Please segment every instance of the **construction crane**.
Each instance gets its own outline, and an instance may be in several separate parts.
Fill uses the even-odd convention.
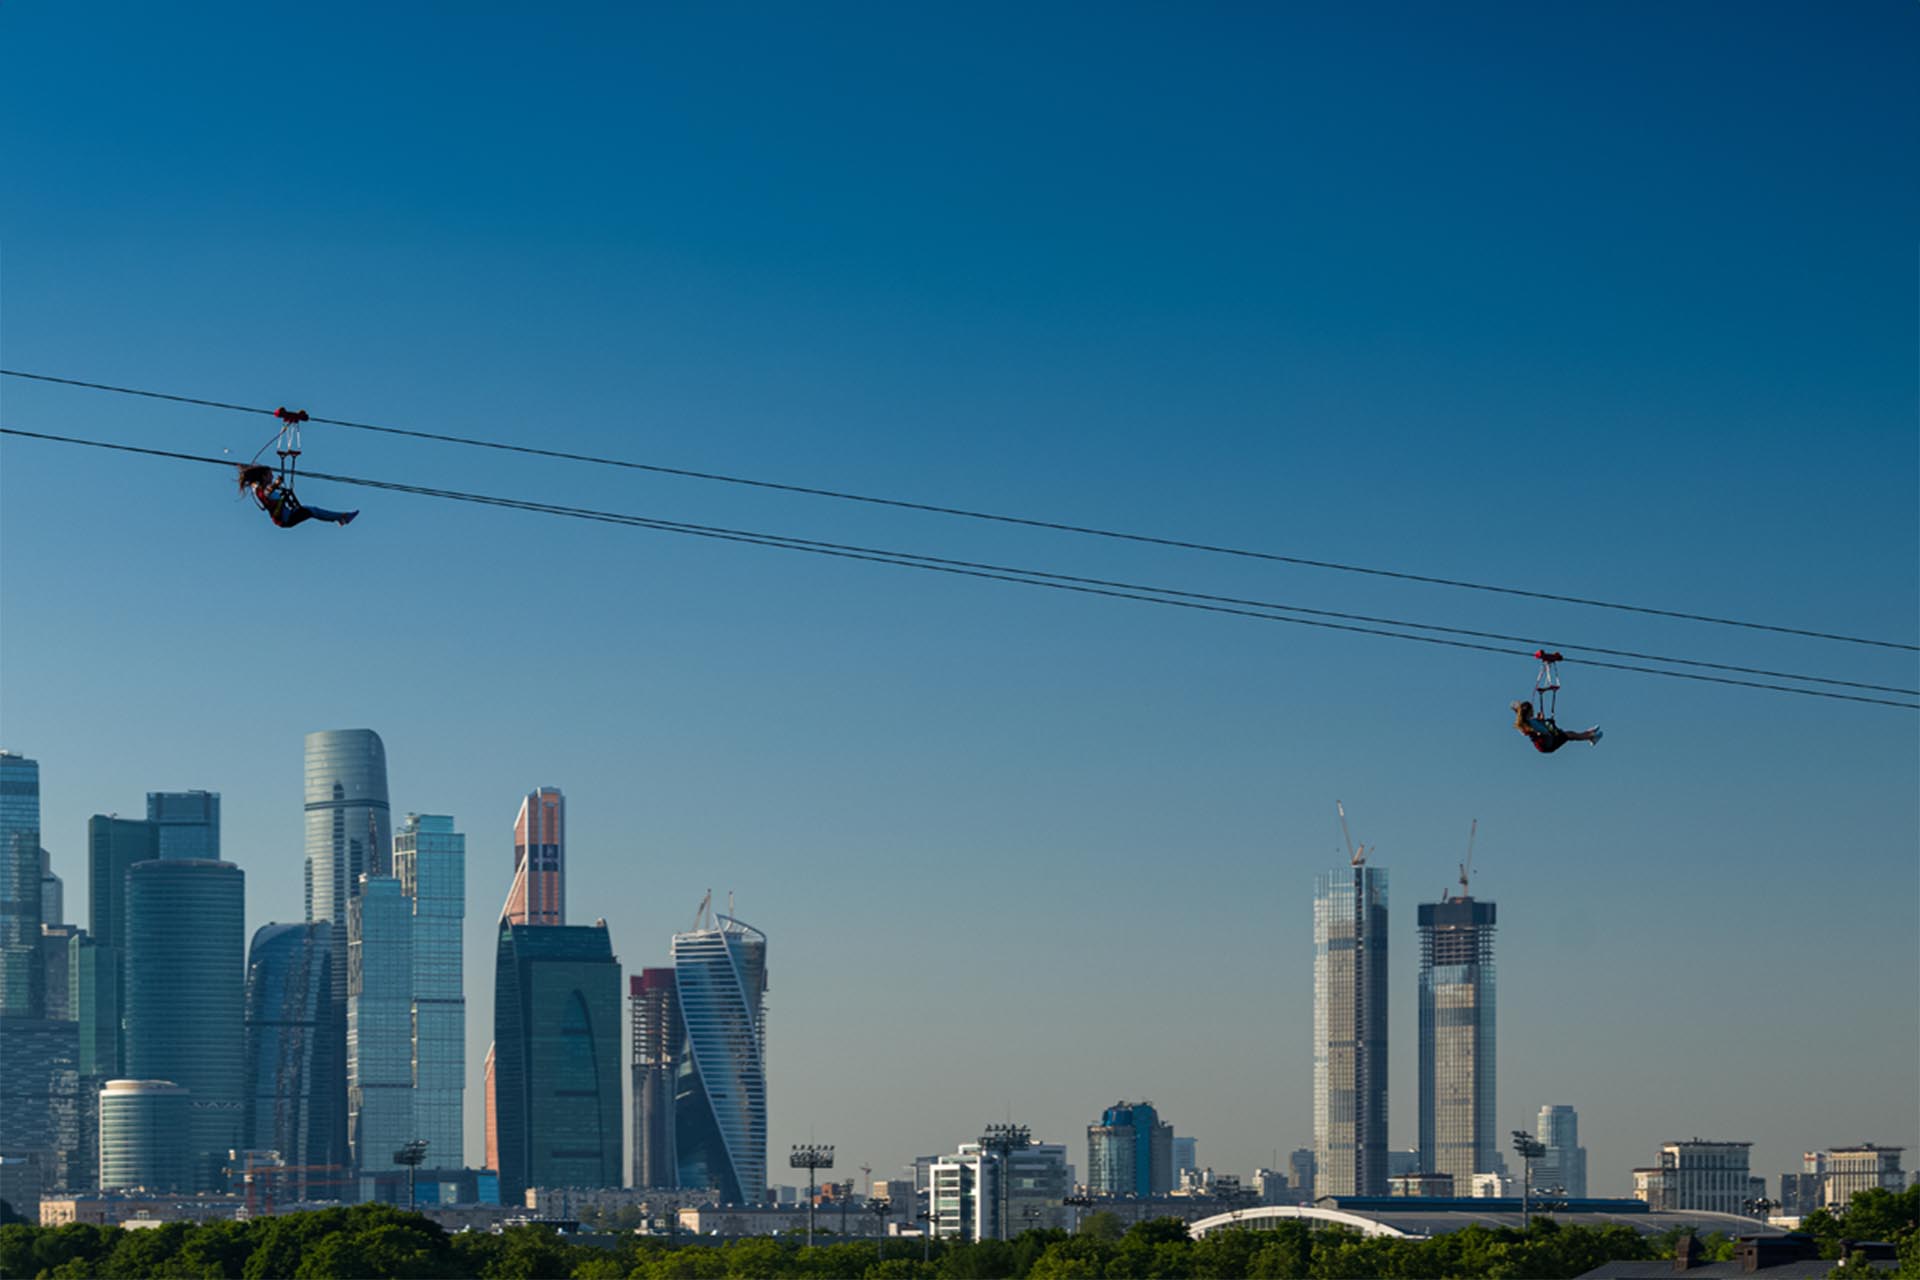
[[[1356,846],[1351,837],[1342,803],[1336,800],[1336,808],[1352,866],[1359,867],[1364,865],[1367,849],[1364,844]]]
[[[1470,897],[1470,880],[1474,842],[1477,834],[1477,817],[1470,824],[1470,832],[1465,861],[1459,864],[1461,893],[1462,898]],[[1443,891],[1443,901],[1445,896]]]

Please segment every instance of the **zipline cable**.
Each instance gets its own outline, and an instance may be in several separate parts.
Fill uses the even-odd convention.
[[[314,471],[310,478],[376,489],[783,549],[1110,597],[1514,656],[1531,656],[1531,652],[1355,625],[1362,622],[1498,639],[1520,639],[1488,633],[1121,582],[843,544],[557,504]],[[1917,704],[1585,658],[1567,660],[1597,667],[1916,710]],[[127,453],[230,467],[230,460],[0,426],[0,434]],[[1587,650],[1687,665],[1719,665],[1615,650]],[[1850,684],[1824,678],[1720,666],[1724,669],[1825,683]],[[1916,693],[1887,686],[1850,685],[1887,692]],[[1266,610],[1306,613],[1314,617],[1290,617]],[[1556,647],[1584,649],[1575,643]]]
[[[309,421],[342,428],[817,497],[1199,552],[1456,588],[1888,649],[1920,652],[1920,644],[1898,642],[1442,577],[1090,526],[726,474],[492,440],[316,416]],[[42,382],[245,413],[273,413],[261,407],[2,368],[0,375]]]

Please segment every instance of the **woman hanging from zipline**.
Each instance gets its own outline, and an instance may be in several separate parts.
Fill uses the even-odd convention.
[[[1567,731],[1559,728],[1554,717],[1560,683],[1557,674],[1557,664],[1564,659],[1560,653],[1541,650],[1534,655],[1540,662],[1540,670],[1536,682],[1536,694],[1542,701],[1541,711],[1536,715],[1534,702],[1523,700],[1510,704],[1515,714],[1515,729],[1527,736],[1534,749],[1544,754],[1552,753],[1570,741],[1597,743],[1603,735],[1598,725],[1583,731]]]
[[[272,467],[255,462],[240,466],[238,482],[242,491],[250,490],[256,502],[278,528],[291,528],[311,519],[345,526],[357,516],[358,511],[339,512],[303,505],[295,494],[293,486],[294,474],[300,452],[298,424],[309,419],[305,410],[295,411],[282,407],[274,413],[284,424],[276,440],[281,466],[278,475]]]

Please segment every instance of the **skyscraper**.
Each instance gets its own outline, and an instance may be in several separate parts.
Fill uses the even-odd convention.
[[[278,1151],[287,1165],[298,1171],[289,1173],[283,1191],[297,1199],[338,1196],[340,1172],[327,1176],[313,1170],[326,1165],[337,1120],[328,1110],[333,1101],[332,1090],[322,1086],[338,1073],[332,1055],[331,929],[325,922],[265,925],[255,933],[250,947],[245,992],[247,1094],[244,1127],[246,1148]]]
[[[1315,1188],[1317,1160],[1314,1150],[1308,1148],[1298,1148],[1291,1152],[1288,1159],[1289,1182],[1302,1202],[1311,1202],[1318,1193]]]
[[[394,1153],[415,1138],[413,1108],[412,910],[396,878],[363,874],[358,892],[348,904],[349,988],[346,1014],[348,1135],[350,1153],[363,1200],[392,1199]]]
[[[51,856],[48,850],[41,848],[39,852],[40,866],[41,924],[58,927],[66,923],[64,919],[64,888],[62,879],[52,871]]]
[[[502,917],[510,924],[565,925],[565,799],[557,787],[541,787],[525,796],[514,824],[515,861],[514,876]]]
[[[678,1187],[674,1094],[675,1067],[684,1036],[675,993],[675,970],[649,967],[629,981],[632,1036],[632,1103],[633,1153],[632,1186],[649,1189],[672,1189]]]
[[[0,751],[0,1017],[41,1018],[44,994],[40,977],[40,926],[42,922],[39,762],[9,751]]]
[[[1088,1185],[1092,1194],[1142,1197],[1169,1194],[1173,1179],[1173,1138],[1171,1126],[1160,1120],[1151,1102],[1129,1103],[1123,1100],[1104,1110],[1100,1123],[1088,1127],[1089,1159]]]
[[[678,1181],[682,1188],[717,1188],[724,1203],[757,1204],[767,1195],[767,1114],[765,1052],[766,935],[729,915],[710,915],[704,906],[695,930],[672,936],[676,997],[687,1044],[676,1065],[675,1097]]]
[[[509,890],[501,911],[500,923],[512,925],[559,926],[565,924],[564,870],[565,860],[565,821],[564,798],[558,787],[541,787],[524,796],[514,823],[514,868]],[[482,1072],[485,1157],[486,1167],[499,1170],[496,1045],[489,1045]]]
[[[1535,1185],[1542,1188],[1561,1187],[1568,1198],[1585,1198],[1587,1194],[1586,1149],[1579,1145],[1578,1118],[1574,1108],[1568,1105],[1543,1105],[1538,1112],[1536,1137],[1546,1148],[1545,1156],[1533,1162]]]
[[[1416,907],[1421,951],[1418,993],[1419,1043],[1419,1161],[1423,1172],[1449,1174],[1456,1188],[1470,1187],[1475,1173],[1495,1172],[1499,1149],[1496,1114],[1496,992],[1493,950],[1496,905],[1465,895]]]
[[[347,902],[357,894],[362,875],[383,873],[391,839],[385,749],[378,734],[367,729],[309,732],[305,738],[306,920],[331,922],[333,930],[335,1003],[343,1004],[346,997],[346,940]]]
[[[393,872],[412,911],[413,1137],[428,1141],[427,1164],[440,1169],[460,1169],[464,1164],[465,1003],[463,994],[462,937],[465,897],[465,842],[449,816],[408,814],[394,841]]]
[[[155,1192],[181,1192],[195,1189],[192,1156],[179,1136],[192,1126],[191,1092],[169,1081],[118,1079],[108,1082],[98,1096],[100,1164],[99,1183],[101,1190],[140,1189]]]
[[[1385,1195],[1387,1188],[1387,1067],[1388,915],[1386,871],[1362,864],[1323,873],[1317,879],[1314,907],[1315,972],[1314,1041],[1314,1111],[1317,1195]]]
[[[623,1181],[619,967],[603,920],[593,926],[536,926],[501,923],[498,934],[494,1013],[496,1116],[500,1194],[504,1203],[518,1203],[529,1186],[618,1186]]]
[[[211,1191],[225,1185],[220,1173],[229,1151],[241,1145],[245,1111],[244,994],[245,953],[243,872],[231,863],[196,859],[169,859],[134,863],[126,877],[125,1052],[128,1078],[169,1081],[190,1091],[189,1122],[185,1140],[194,1189]]]
[[[310,732],[305,738],[305,875],[306,921],[327,923],[330,929],[331,985],[333,1004],[332,1098],[326,1109],[337,1124],[323,1164],[349,1164],[346,1088],[347,904],[359,889],[361,875],[382,873],[391,841],[385,750],[378,733],[365,729]]]
[[[146,798],[147,820],[159,828],[159,856],[167,858],[184,857],[218,860],[220,856],[220,796],[218,792],[189,791],[185,792],[148,792]]]

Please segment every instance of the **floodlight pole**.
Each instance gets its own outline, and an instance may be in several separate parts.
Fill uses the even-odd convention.
[[[1523,1230],[1530,1229],[1531,1160],[1545,1155],[1547,1147],[1536,1138],[1523,1130],[1514,1130],[1512,1134],[1514,1151],[1523,1159]]]
[[[834,1148],[832,1144],[797,1144],[792,1147],[790,1157],[790,1167],[807,1169],[809,1175],[807,1245],[811,1247],[814,1241],[816,1204],[815,1199],[816,1175],[820,1168],[832,1169]]]
[[[1008,1124],[988,1124],[981,1140],[982,1151],[991,1150],[1000,1158],[999,1177],[1001,1191],[1002,1211],[999,1216],[1000,1240],[1008,1240],[1008,1218],[1010,1214],[1011,1170],[1011,1153],[1017,1149],[1023,1150],[1030,1145],[1030,1130],[1027,1126]]]

